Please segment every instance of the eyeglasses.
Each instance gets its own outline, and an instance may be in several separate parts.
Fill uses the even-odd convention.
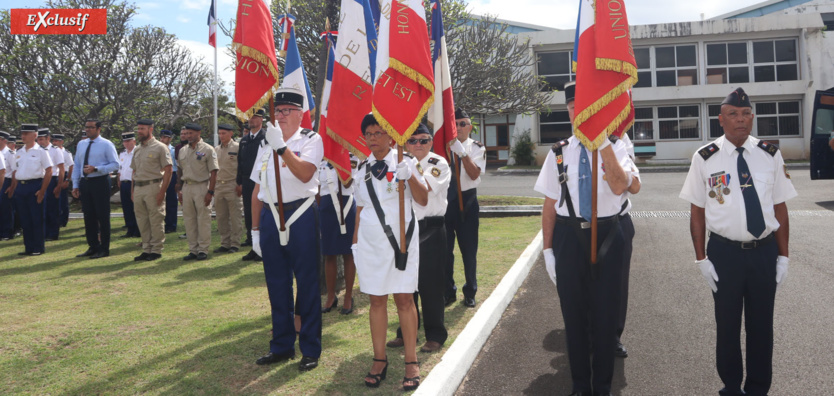
[[[367,138],[379,138],[383,136],[387,136],[387,133],[383,132],[381,132],[367,133],[367,132],[363,135]]]
[[[289,116],[292,112],[293,111],[301,111],[300,109],[294,108],[286,108],[282,109],[275,109],[275,111],[279,114],[283,115],[285,117]]]
[[[430,138],[419,139],[415,138],[411,138],[407,140],[407,144],[414,145],[418,144],[423,145],[427,145],[433,140]]]
[[[457,125],[462,128],[472,124],[470,124],[464,121],[460,121],[462,122],[458,122]]]

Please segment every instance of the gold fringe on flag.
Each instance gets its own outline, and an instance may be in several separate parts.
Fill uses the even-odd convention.
[[[597,136],[594,141],[590,141],[585,134],[581,130],[578,125],[575,129],[575,134],[582,144],[590,150],[594,150],[602,144],[610,135],[614,133],[629,116],[631,112],[631,103],[630,103],[624,107],[614,120],[604,129],[602,133]],[[630,128],[634,122],[632,119],[628,124],[624,130]]]
[[[330,128],[328,127],[326,131],[327,135],[332,138],[335,142],[339,144],[351,152],[355,156],[362,160],[366,159],[368,157],[359,148],[355,146],[350,142],[345,139]]]
[[[239,119],[244,122],[251,118],[257,109],[261,108],[267,103],[273,94],[272,90],[280,88],[280,75],[278,71],[265,54],[251,47],[238,43],[232,43],[232,48],[235,53],[239,52],[242,56],[250,58],[268,67],[270,73],[275,78],[275,82],[272,88],[267,91],[251,108],[245,111],[242,110],[236,106],[236,114]]]
[[[372,111],[377,121],[380,125],[398,145],[403,146],[413,133],[428,110],[434,102],[434,84],[427,78],[402,62],[394,58],[389,58],[389,66],[419,84],[431,93],[428,99],[423,104],[416,118],[401,135],[379,112],[376,106],[372,106]]]
[[[341,170],[349,175],[353,174],[352,173],[350,169],[345,169],[341,166],[336,163],[336,162],[329,159],[325,160],[334,167],[337,171],[337,177],[339,178],[343,185],[348,183],[352,180],[353,180],[351,176],[349,176],[345,179],[342,179],[341,173],[338,170]]]

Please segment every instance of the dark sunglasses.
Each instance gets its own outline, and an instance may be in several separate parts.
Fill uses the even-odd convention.
[[[457,125],[462,128],[467,126],[470,125],[470,124],[464,121],[460,121],[462,122],[458,122]]]
[[[415,138],[411,138],[407,140],[407,144],[415,145],[419,143],[419,144],[424,145],[428,144],[433,140],[430,138],[419,139]]]

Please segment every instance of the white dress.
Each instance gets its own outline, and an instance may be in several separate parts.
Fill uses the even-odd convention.
[[[368,160],[357,172],[354,184],[357,206],[362,208],[357,238],[357,248],[354,254],[354,258],[361,291],[366,294],[379,296],[395,293],[412,293],[417,291],[418,283],[419,253],[419,226],[415,220],[414,229],[408,249],[408,258],[404,272],[395,267],[394,252],[378,218],[366,186],[365,171],[377,161],[372,154]],[[381,180],[371,177],[375,192],[385,215],[385,221],[391,228],[399,245],[400,238],[399,211],[399,195],[397,190],[396,165],[396,151],[391,150],[384,159],[388,165],[388,175]],[[412,197],[411,190],[406,182],[404,191],[406,230],[412,217]],[[415,159],[404,156],[413,174],[421,183],[425,184],[425,180],[419,170]]]

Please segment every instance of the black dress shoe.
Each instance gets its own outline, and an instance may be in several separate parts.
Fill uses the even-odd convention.
[[[99,251],[101,252],[97,252],[91,256],[90,255],[90,259],[97,259],[105,257],[107,257],[110,255],[109,252]]]
[[[240,245],[243,246],[252,246],[252,244],[251,240],[247,240],[245,241]]]
[[[158,259],[162,257],[162,255],[158,253],[150,253],[146,256],[145,261],[153,261]]]
[[[58,239],[57,237],[53,238],[52,237],[49,237],[45,238],[45,241],[57,241]]]
[[[83,253],[75,256],[78,258],[87,257],[92,256],[96,254],[96,250],[92,249],[93,248],[89,248]]]
[[[318,366],[318,358],[315,358],[307,356],[303,356],[301,360],[298,365],[299,371],[310,371]]]
[[[345,315],[351,314],[353,312],[354,306],[354,299],[355,298],[351,297],[351,307],[347,309],[345,308],[343,303],[343,307],[340,311],[340,314]]]
[[[239,248],[237,247],[231,247],[229,248],[228,249],[228,253],[235,253],[239,251]]]
[[[199,252],[197,255],[197,260],[200,261],[207,260],[208,258],[207,253],[203,252]]]
[[[282,362],[288,360],[294,359],[295,355],[294,351],[281,354],[276,354],[271,352],[264,356],[256,360],[256,365],[267,365]]]
[[[244,256],[243,256],[242,260],[247,261],[260,261],[261,257],[253,250],[251,250],[251,251]]]
[[[476,303],[474,297],[464,297],[463,305],[467,307],[471,308],[475,307]]]
[[[146,261],[150,253],[146,253],[144,251],[141,255],[134,257],[134,261]]]
[[[222,246],[219,247],[213,250],[214,253],[226,253],[230,251],[230,249]]]
[[[457,300],[456,296],[453,296],[445,298],[445,307],[448,307],[453,304]]]
[[[616,357],[624,358],[628,357],[628,353],[626,349],[622,343],[618,342],[615,349],[615,353],[614,353]]]
[[[322,308],[321,311],[323,313],[329,313],[330,311],[338,306],[338,297],[336,297],[331,305],[325,308]]]
[[[174,229],[166,229],[165,232],[167,234],[171,233],[175,233],[177,231],[175,227]]]
[[[196,260],[199,257],[193,253],[189,253],[187,256],[183,257],[183,260],[186,261]]]
[[[20,252],[16,255],[23,256],[29,256],[32,254],[29,252]]]

